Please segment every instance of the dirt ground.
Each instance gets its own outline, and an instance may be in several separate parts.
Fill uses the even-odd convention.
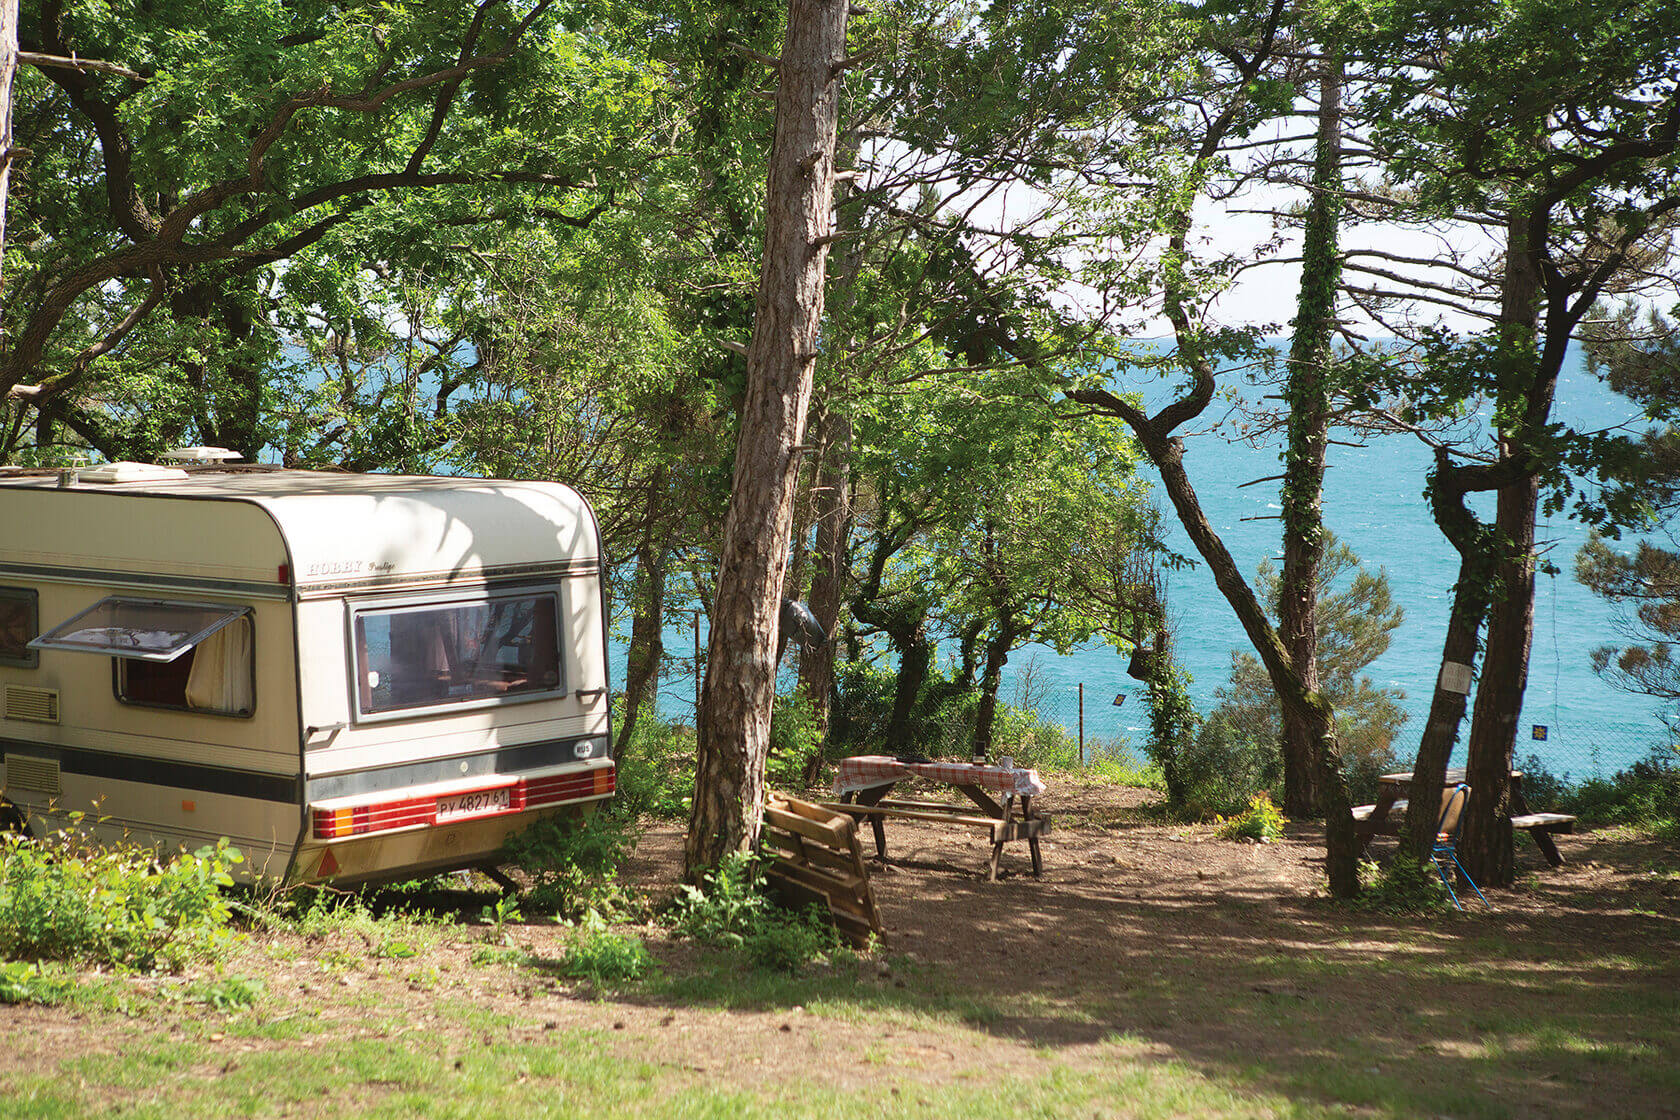
[[[434,1011],[441,997],[519,1011],[515,1025],[483,1028],[529,1039],[572,1027],[603,1029],[626,1056],[655,1061],[698,1083],[781,1086],[802,1083],[839,1093],[889,1082],[913,1092],[984,1077],[1040,1076],[1046,1067],[1100,1073],[1156,1062],[1250,1091],[1355,1115],[1436,1116],[1469,1085],[1488,1103],[1474,1115],[1680,1117],[1680,851],[1607,832],[1558,838],[1567,865],[1550,870],[1525,836],[1518,841],[1518,884],[1461,913],[1406,919],[1350,910],[1323,897],[1321,832],[1293,825],[1284,842],[1266,845],[1219,840],[1208,827],[1165,824],[1146,810],[1152,793],[1059,777],[1041,803],[1056,825],[1043,842],[1044,875],[1032,877],[1025,844],[1007,846],[1000,882],[984,881],[989,844],[970,830],[896,820],[888,824],[889,861],[871,874],[888,933],[880,953],[812,980],[810,1009],[778,989],[686,996],[681,983],[603,993],[558,977],[542,963],[558,959],[568,932],[546,923],[508,926],[508,940],[536,957],[536,967],[487,968],[471,959],[483,934],[444,939],[413,962],[367,961],[324,972],[319,947],[301,944],[237,966],[264,969],[266,984],[312,1020],[302,1039],[230,1039],[233,1054],[339,1045],[356,1037],[433,1032],[440,1054],[475,1045],[478,1028]],[[158,1030],[64,1008],[0,1008],[0,1076],[45,1068],[66,1054],[121,1047],[126,1033]],[[680,825],[651,821],[621,875],[656,898],[675,892],[681,856]],[[669,978],[723,968],[712,955],[651,925],[637,929]],[[1356,1067],[1362,1076],[1346,1084],[1333,1071]]]

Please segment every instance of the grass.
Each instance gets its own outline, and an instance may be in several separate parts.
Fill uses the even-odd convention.
[[[1265,953],[1237,961],[1163,958],[1118,991],[1073,990],[1005,1001],[972,991],[955,971],[888,957],[889,976],[871,962],[792,975],[752,968],[730,951],[697,948],[614,1000],[579,1005],[560,991],[512,1001],[508,985],[541,973],[542,954],[503,964],[451,967],[421,1002],[394,1010],[380,991],[345,990],[306,956],[288,967],[323,984],[306,997],[273,983],[252,990],[250,1006],[217,1007],[206,993],[241,976],[239,957],[223,973],[151,983],[119,977],[84,982],[67,1009],[96,1023],[90,1046],[53,1057],[43,1068],[0,1074],[0,1100],[8,1117],[531,1116],[779,1117],[837,1112],[887,1116],[1321,1117],[1355,1108],[1377,1117],[1503,1117],[1537,1085],[1581,1092],[1608,1077],[1636,1080],[1650,1095],[1680,1093],[1675,989],[1651,980],[1674,968],[1662,953],[1589,952],[1561,960],[1490,936],[1448,937],[1423,926],[1390,931],[1380,954],[1359,948],[1337,928],[1325,929],[1318,951]],[[1245,1042],[1283,1034],[1296,1057],[1256,1061]],[[1358,1035],[1346,1030],[1347,999],[1362,993],[1373,1001]],[[639,1006],[668,1010],[680,1027],[643,1016],[626,1032],[611,1027]],[[394,962],[370,956],[354,967],[370,982],[398,976]],[[675,1039],[708,1033],[719,1041],[698,1055]],[[462,952],[474,944],[470,932],[454,938]],[[249,961],[272,961],[253,945]]]
[[[1651,1115],[1680,1099],[1680,975],[1672,950],[1676,913],[1660,894],[1678,870],[1673,852],[1646,844],[1621,861],[1639,871],[1573,879],[1548,874],[1524,891],[1552,893],[1549,909],[1421,916],[1366,915],[1310,898],[1265,906],[1217,894],[1187,913],[1184,902],[1125,900],[1045,918],[1031,937],[1004,915],[977,933],[971,956],[1005,950],[1023,966],[978,986],[965,960],[921,960],[893,950],[862,959],[836,954],[789,973],[755,966],[739,947],[713,946],[644,924],[566,926],[536,915],[482,914],[496,894],[434,888],[367,899],[336,897],[269,915],[238,948],[176,976],[84,973],[56,1007],[0,1008],[0,1114],[12,1117],[522,1117],[536,1115],[784,1118],[833,1112],[894,1117],[1329,1117],[1356,1113],[1378,1118]],[[1076,949],[1114,963],[1098,977],[1082,974]],[[653,967],[622,968],[630,943],[646,944]],[[1060,940],[1090,920],[1101,941]]]

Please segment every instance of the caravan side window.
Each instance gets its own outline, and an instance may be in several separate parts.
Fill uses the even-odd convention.
[[[0,665],[30,668],[38,667],[39,653],[27,645],[38,633],[38,596],[35,590],[26,588],[0,587]]]
[[[355,609],[353,620],[358,711],[365,716],[512,699],[532,699],[562,691],[558,622],[560,614],[557,593],[547,591],[496,596],[466,601],[392,605]]]
[[[219,629],[171,661],[163,662],[121,657],[113,658],[116,692],[120,701],[133,705],[171,708],[216,715],[250,716],[254,709],[254,664],[251,620],[248,614]]]

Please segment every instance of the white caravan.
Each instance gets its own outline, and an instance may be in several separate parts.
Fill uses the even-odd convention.
[[[226,836],[246,853],[243,875],[352,883],[492,863],[505,837],[540,817],[594,803],[614,793],[599,527],[587,502],[569,487],[547,483],[307,472],[260,467],[106,465],[77,472],[0,472],[0,792],[38,833],[86,811],[105,838],[192,849]]]

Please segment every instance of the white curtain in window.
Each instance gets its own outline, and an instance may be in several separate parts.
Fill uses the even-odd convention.
[[[186,686],[186,700],[190,709],[235,713],[251,711],[253,706],[252,683],[252,639],[250,619],[242,618],[217,631],[197,646]]]

